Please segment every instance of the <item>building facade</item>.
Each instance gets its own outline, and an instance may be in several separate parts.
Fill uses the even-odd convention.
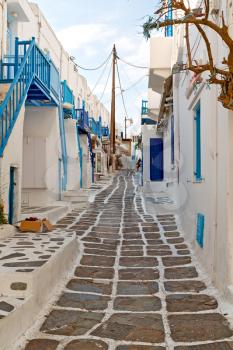
[[[0,48],[1,62],[0,95],[0,196],[10,223],[18,221],[20,217],[21,204],[26,207],[51,205],[65,197],[71,191],[90,187],[94,180],[95,164],[95,157],[92,148],[92,133],[98,130],[91,130],[91,119],[96,122],[102,121],[99,126],[98,135],[100,145],[109,125],[109,113],[96,97],[91,95],[91,91],[85,78],[80,74],[70,56],[64,49],[48,22],[37,5],[23,0],[1,0],[0,7],[1,26],[0,31]],[[105,156],[103,152],[104,159],[103,166],[107,167]]]
[[[165,193],[171,198],[174,204],[170,209],[178,215],[183,232],[190,242],[203,268],[207,271],[215,285],[227,300],[233,301],[233,261],[233,223],[232,219],[233,203],[233,172],[232,141],[233,113],[222,106],[218,99],[220,91],[218,86],[208,84],[208,72],[198,76],[191,72],[182,68],[187,62],[187,50],[184,29],[184,25],[173,27],[173,36],[155,37],[151,38],[151,54],[148,102],[148,109],[142,113],[155,121],[151,126],[148,121],[142,126],[144,155],[143,166],[144,192],[153,191],[154,195]],[[193,58],[197,62],[206,63],[208,59],[205,45],[195,27],[190,27],[190,42]],[[227,51],[219,36],[211,30],[204,28],[210,42],[216,65],[223,67],[222,63],[223,57],[227,57]],[[232,9],[228,1],[211,2],[211,13],[218,24],[223,12],[230,32],[233,24]],[[200,7],[200,2],[191,0],[190,5],[194,9]],[[159,92],[159,102],[158,96],[154,94]]]

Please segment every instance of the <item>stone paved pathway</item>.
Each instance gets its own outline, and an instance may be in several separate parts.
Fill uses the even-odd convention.
[[[233,349],[233,333],[223,315],[219,312],[217,301],[211,295],[199,276],[193,263],[188,248],[179,232],[173,215],[160,215],[153,217],[144,212],[141,197],[137,192],[131,175],[123,174],[115,178],[112,185],[99,194],[75,225],[67,226],[68,231],[74,229],[79,237],[82,248],[82,256],[73,276],[50,313],[45,319],[37,336],[27,344],[26,350],[161,350],[165,349],[186,350],[226,350]],[[65,226],[66,218],[60,224]]]

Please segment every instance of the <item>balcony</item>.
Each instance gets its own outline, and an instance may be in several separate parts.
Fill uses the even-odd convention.
[[[14,21],[17,22],[29,22],[32,14],[32,11],[29,4],[26,0],[7,0],[7,8],[8,14],[9,14],[14,17]]]
[[[97,121],[93,118],[90,118],[89,120],[89,124],[91,131],[91,133],[99,137],[100,139],[102,136],[102,122],[101,117],[99,117],[99,121]]]
[[[76,109],[75,112],[75,119],[77,119],[79,131],[82,133],[89,133],[90,131],[89,117],[88,112],[86,112],[84,108],[80,109]]]
[[[62,87],[62,98],[63,108],[65,115],[66,118],[69,118],[76,119],[75,108],[74,103],[75,105],[73,92],[69,87],[66,80],[65,80],[61,83]]]
[[[171,69],[172,63],[171,64],[172,51],[172,47],[173,37],[155,37],[150,39],[150,63],[149,84],[149,88],[158,93],[161,94],[162,92],[165,79],[168,78],[171,73]]]

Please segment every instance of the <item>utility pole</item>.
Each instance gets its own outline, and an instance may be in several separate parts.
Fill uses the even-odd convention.
[[[111,109],[111,125],[110,144],[111,160],[111,164],[114,168],[113,162],[114,164],[115,147],[115,104],[115,91],[116,89],[115,84],[116,64],[117,56],[115,44],[114,43],[113,50],[113,59],[112,82],[112,90]]]

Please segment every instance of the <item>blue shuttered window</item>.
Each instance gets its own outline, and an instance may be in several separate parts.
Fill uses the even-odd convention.
[[[195,156],[194,173],[195,179],[196,181],[200,181],[202,180],[201,161],[201,108],[200,103],[199,101],[195,108],[194,125],[194,131],[195,129],[194,138],[194,143],[195,141],[194,150]]]

